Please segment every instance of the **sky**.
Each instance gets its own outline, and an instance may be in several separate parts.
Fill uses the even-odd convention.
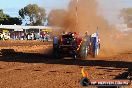
[[[4,11],[4,13],[11,15],[9,16],[17,17],[19,16],[18,11],[25,6],[29,4],[38,4],[40,6],[45,8],[48,14],[50,10],[53,9],[64,9],[62,8],[66,9],[68,6],[70,0],[7,0],[9,1],[5,0],[0,0],[0,9],[3,9]],[[98,13],[102,15],[104,15],[105,19],[109,21],[109,22],[113,24],[118,23],[120,22],[121,23],[119,19],[118,17],[119,15],[120,10],[123,8],[132,7],[132,0],[95,0],[97,1],[99,5],[98,10],[99,8],[99,12]]]
[[[53,9],[58,9],[65,8],[66,9],[68,5],[69,1],[70,0],[7,0],[9,1],[5,0],[0,0],[1,5],[0,3],[0,9],[3,9],[5,13],[10,15],[11,16],[16,17],[14,16],[18,16],[18,11],[22,8],[29,4],[38,4],[40,6],[45,8],[48,14],[50,10]]]

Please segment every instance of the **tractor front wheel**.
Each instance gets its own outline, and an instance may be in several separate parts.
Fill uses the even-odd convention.
[[[88,46],[85,45],[87,44],[82,44],[80,48],[80,54],[81,58],[86,59],[88,55]]]

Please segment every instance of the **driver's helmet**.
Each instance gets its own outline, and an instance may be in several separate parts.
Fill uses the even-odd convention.
[[[74,32],[75,35],[78,35],[76,34],[78,33]]]
[[[98,34],[94,33],[90,36],[93,37],[97,37],[97,35]]]

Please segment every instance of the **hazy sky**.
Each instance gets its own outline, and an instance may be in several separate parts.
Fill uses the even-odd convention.
[[[119,17],[120,11],[123,7],[124,8],[132,7],[132,0],[97,0],[97,1],[99,4],[99,8],[97,9],[101,9],[99,11],[100,14],[104,15],[104,16],[110,23],[114,24],[118,23],[122,23]]]

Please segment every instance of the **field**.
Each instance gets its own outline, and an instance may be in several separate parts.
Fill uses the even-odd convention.
[[[132,68],[132,50],[128,51],[125,51],[116,55],[112,56],[103,57],[93,58],[89,56],[86,60],[80,60],[82,59],[74,60],[70,57],[66,57],[62,59],[55,59],[52,55],[52,44],[51,42],[33,41],[1,41],[0,44],[1,53],[0,58],[0,88],[79,88],[81,87],[79,83],[80,80],[82,76],[81,73],[81,67],[85,67],[88,72],[91,79],[107,79],[124,78],[126,77],[121,75],[126,72],[127,72],[127,70]]]

